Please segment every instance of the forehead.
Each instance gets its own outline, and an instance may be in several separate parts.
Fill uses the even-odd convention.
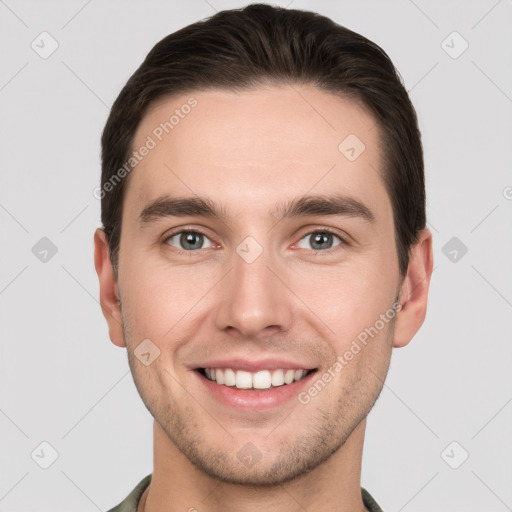
[[[269,203],[289,196],[338,192],[348,194],[374,205],[384,216],[390,207],[381,176],[381,157],[378,127],[372,115],[358,102],[303,85],[251,89],[237,92],[215,89],[159,99],[151,106],[137,129],[132,148],[135,152],[144,146],[152,147],[131,172],[125,203],[131,202],[141,208],[149,201],[163,194],[206,196],[236,208],[267,208]],[[249,196],[253,204],[246,202]]]

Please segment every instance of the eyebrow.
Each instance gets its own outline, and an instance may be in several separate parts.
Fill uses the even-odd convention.
[[[375,223],[375,217],[371,210],[362,202],[352,197],[338,194],[339,195],[315,195],[305,196],[282,204],[277,208],[276,213],[280,218],[289,218],[307,216],[335,216],[358,217],[370,223]]]
[[[352,197],[340,194],[335,195],[311,195],[298,198],[285,202],[279,203],[272,215],[281,219],[310,216],[336,216],[355,217],[371,223],[375,223],[375,217],[371,210],[362,202]],[[216,206],[210,199],[198,197],[174,197],[165,195],[158,198],[146,206],[139,215],[139,224],[143,226],[168,217],[199,216],[209,218],[218,218],[224,221],[228,216],[225,208]]]
[[[206,217],[217,217],[222,219],[226,217],[226,212],[222,209],[217,208],[213,202],[207,198],[193,197],[186,197],[180,198],[168,196],[161,196],[144,208],[139,215],[139,222],[142,226],[167,217],[199,216]]]

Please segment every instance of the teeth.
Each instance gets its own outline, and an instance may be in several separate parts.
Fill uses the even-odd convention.
[[[283,385],[285,383],[284,378],[284,371],[279,369],[272,372],[271,379],[271,385],[275,387]]]
[[[229,386],[235,386],[236,384],[236,377],[235,372],[231,369],[227,369],[223,372],[219,369],[217,373],[215,374],[220,374],[224,373],[224,385]]]
[[[270,371],[264,370],[265,371],[260,371],[256,373],[252,376],[252,386],[256,389],[266,389],[270,388],[272,384],[271,375]]]
[[[295,375],[295,371],[293,370],[287,370],[285,374],[284,375],[284,380],[285,384],[289,384],[293,382]]]
[[[239,389],[247,389],[251,388],[253,384],[252,380],[252,376],[250,372],[242,371],[237,371],[236,374],[236,381],[235,386]]]
[[[234,386],[239,389],[268,389],[281,386],[285,384],[290,384],[295,381],[299,381],[307,375],[308,371],[304,369],[295,370],[291,369],[261,370],[254,373],[240,370],[234,370],[230,368],[223,369],[215,368],[204,368],[205,376],[210,380],[217,382],[217,384],[233,387]]]

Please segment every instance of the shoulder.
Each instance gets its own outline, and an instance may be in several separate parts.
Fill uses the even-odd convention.
[[[142,495],[147,487],[149,486],[151,480],[152,474],[150,474],[142,479],[126,498],[118,505],[108,511],[109,512],[136,512],[138,504]]]
[[[369,512],[384,512],[375,500],[367,490],[363,488],[361,488],[361,490],[363,502],[366,508]]]

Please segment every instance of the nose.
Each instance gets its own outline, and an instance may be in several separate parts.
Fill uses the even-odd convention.
[[[217,328],[233,335],[237,335],[241,338],[249,338],[254,339],[266,337],[290,329],[293,315],[293,296],[284,283],[286,281],[283,272],[267,253],[264,251],[255,261],[249,262],[235,253],[233,259],[233,267],[224,280],[220,299],[215,319]]]

